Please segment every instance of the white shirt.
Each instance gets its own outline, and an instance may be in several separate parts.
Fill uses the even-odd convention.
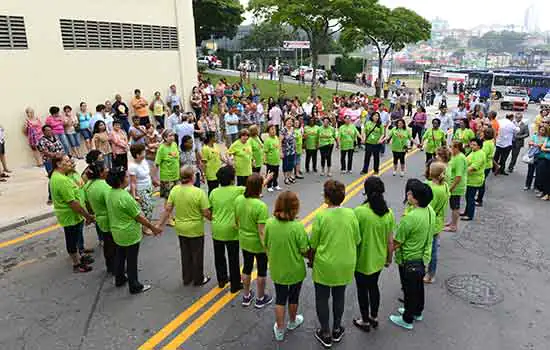
[[[182,140],[185,135],[191,136],[194,142],[194,128],[193,124],[187,122],[183,122],[181,123],[176,125],[174,130],[178,136],[178,139],[181,144]]]
[[[269,125],[279,125],[281,124],[282,112],[278,105],[272,107],[269,113],[270,120],[269,121]]]
[[[313,105],[313,103],[305,102],[302,105],[304,112],[307,116],[311,116]]]
[[[455,109],[452,113],[452,117],[453,121],[457,123],[458,121],[466,118],[467,114],[466,110],[465,109],[463,110]]]
[[[440,112],[439,118],[441,123],[440,125],[440,129],[446,132],[454,127],[454,123],[453,119],[450,114],[450,113],[447,112],[446,114],[441,114]]]
[[[114,113],[111,112],[111,113],[106,112],[105,115],[105,121],[108,133],[111,133],[113,129],[113,123],[114,119],[113,117]]]
[[[256,112],[258,116],[258,121],[260,122],[265,122],[264,107],[262,103],[258,103],[256,108]]]
[[[397,95],[394,93],[393,92],[390,98],[390,103],[395,104],[397,100]]]
[[[166,128],[175,131],[176,126],[180,123],[180,117],[178,114],[172,113],[167,119]]]
[[[147,189],[152,187],[152,182],[150,174],[150,170],[148,162],[143,159],[140,163],[131,162],[128,167],[128,173],[132,176],[136,176],[136,188],[138,191]]]
[[[519,127],[518,127],[511,121],[506,118],[504,119],[498,120],[499,126],[499,134],[496,141],[496,147],[504,148],[512,146],[513,141],[515,133],[519,131]]]
[[[181,97],[175,94],[170,93],[167,97],[167,103],[171,104],[170,105],[170,108],[172,108],[176,105],[180,105],[181,107]]]
[[[239,121],[239,117],[236,114],[226,113],[225,117],[224,115],[224,120],[226,124],[226,133],[229,135],[233,135],[238,133],[238,125],[231,125],[227,123],[229,122],[233,123]]]
[[[101,121],[105,122],[105,119],[102,113],[96,112],[92,118],[91,118],[89,123],[90,129],[93,132],[96,122],[101,120]]]

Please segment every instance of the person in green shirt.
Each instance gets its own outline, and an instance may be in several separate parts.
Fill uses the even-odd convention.
[[[412,207],[407,214],[401,218],[393,242],[395,253],[395,260],[398,265],[400,278],[404,295],[404,307],[398,309],[398,315],[393,314],[389,316],[390,321],[399,326],[409,330],[413,330],[413,321],[419,321],[423,319],[424,300],[424,288],[423,279],[425,272],[425,265],[430,262],[433,234],[436,220],[436,216],[433,210],[429,205],[433,198],[433,194],[431,188],[417,179],[408,179],[406,186],[407,203]]]
[[[96,232],[102,237],[103,245],[103,251],[107,272],[111,274],[115,273],[115,259],[116,245],[113,240],[110,230],[110,225],[107,211],[106,200],[112,188],[107,184],[105,180],[108,174],[108,169],[104,161],[97,161],[89,165],[87,173],[88,181],[83,188],[85,198],[86,206],[89,212],[94,214],[96,218]]]
[[[160,178],[160,197],[167,199],[171,190],[176,184],[179,179],[180,163],[179,165],[180,154],[178,146],[175,140],[175,134],[173,130],[166,128],[162,134],[163,143],[159,147],[156,154],[155,161],[156,166],[159,168]]]
[[[313,173],[317,173],[317,156],[319,145],[319,127],[317,124],[317,118],[310,117],[308,121],[308,125],[304,126],[304,136],[306,157],[305,161],[305,165],[306,173],[310,173],[310,163],[312,166]]]
[[[385,186],[380,177],[369,177],[365,180],[364,189],[366,198],[365,202],[354,210],[358,221],[361,240],[358,250],[357,263],[355,269],[355,278],[361,318],[353,320],[353,325],[362,330],[368,332],[370,327],[378,328],[378,311],[380,303],[380,293],[378,283],[379,277],[383,268],[391,264],[392,256],[393,232],[395,228],[395,221],[393,211],[388,207],[384,198]]]
[[[255,307],[261,309],[272,302],[272,297],[265,292],[265,288],[267,272],[268,258],[265,250],[264,241],[265,224],[269,215],[267,206],[260,198],[263,179],[259,174],[253,174],[247,178],[245,193],[236,199],[235,216],[239,234],[239,243],[242,250],[243,258],[242,280],[243,284],[243,289],[242,306],[248,307],[255,298]],[[257,298],[251,288],[251,275],[254,263],[256,259],[257,273],[257,279],[256,283],[257,291]]]
[[[484,176],[484,180],[482,185],[478,193],[476,200],[476,206],[481,207],[483,206],[483,199],[485,194],[486,188],[486,184],[487,178],[491,172],[493,168],[494,156],[496,151],[496,147],[494,139],[495,132],[493,128],[488,128],[482,131],[483,143],[482,150],[486,156],[485,165]]]
[[[274,334],[277,341],[283,341],[284,335],[285,306],[288,302],[289,322],[286,328],[293,330],[299,327],[304,321],[303,315],[297,314],[299,298],[302,283],[306,276],[306,269],[304,258],[309,250],[309,241],[303,224],[296,219],[299,212],[300,202],[295,192],[285,191],[277,197],[274,207],[273,217],[267,220],[265,227],[265,244],[269,262],[271,260],[270,275],[275,287],[276,301],[275,311],[276,321],[273,327]]]
[[[266,174],[272,174],[272,178],[266,187],[268,192],[280,191],[282,189],[278,184],[279,171],[281,160],[281,152],[280,141],[276,134],[277,133],[277,129],[276,125],[270,125],[267,130],[268,136],[264,143],[264,156],[266,167]]]
[[[344,124],[339,127],[338,132],[338,139],[340,147],[340,151],[341,173],[345,174],[347,169],[347,173],[352,174],[352,169],[354,146],[355,142],[359,136],[359,133],[356,127],[351,122],[351,118],[348,114],[344,118]],[[346,164],[346,159],[347,161],[347,167]]]
[[[295,162],[294,177],[297,179],[302,179],[304,178],[303,174],[301,170],[301,162],[304,145],[303,147],[303,135],[304,131],[303,131],[301,118],[294,119],[294,132],[296,147]]]
[[[201,150],[201,155],[202,165],[207,183],[208,189],[208,194],[210,194],[214,189],[218,187],[217,171],[221,168],[222,161],[221,156],[221,152],[219,148],[216,144],[216,132],[207,132],[205,138],[205,143]]]
[[[463,145],[465,150],[465,154],[468,155],[470,151],[469,146],[469,142],[476,137],[475,133],[468,127],[468,123],[467,119],[461,119],[459,122],[459,127],[455,132],[453,136],[453,140],[461,142]]]
[[[318,142],[321,158],[321,176],[332,176],[330,169],[332,164],[332,151],[335,143],[337,143],[336,132],[333,126],[330,125],[330,119],[327,115],[323,119],[323,123],[318,132]],[[325,164],[327,170],[325,174]]]
[[[89,264],[93,263],[93,259],[80,253],[78,247],[80,238],[83,234],[84,223],[89,224],[95,221],[94,216],[88,213],[85,209],[84,199],[80,190],[73,180],[66,175],[73,171],[72,159],[65,155],[64,156],[51,158],[53,170],[51,174],[49,183],[54,210],[55,215],[59,224],[63,228],[65,236],[66,249],[72,260],[74,272],[90,272],[92,268]]]
[[[175,230],[178,236],[180,251],[183,284],[188,285],[193,282],[195,286],[202,286],[209,282],[211,278],[204,275],[204,218],[211,219],[210,205],[206,193],[194,185],[196,176],[195,169],[191,166],[184,166],[181,171],[181,184],[174,186],[169,196],[159,222],[160,227],[164,226],[174,210],[175,212]]]
[[[424,134],[422,139],[423,141],[421,147],[423,147],[426,155],[426,163],[428,163],[431,159],[435,157],[435,153],[438,148],[446,145],[446,135],[444,131],[440,129],[441,121],[437,118],[432,119],[432,128],[428,128]]]
[[[247,179],[252,173],[252,162],[253,156],[251,143],[247,141],[249,141],[249,133],[248,129],[242,129],[239,134],[239,138],[232,144],[228,150],[228,154],[233,157],[232,158],[236,172],[237,178],[237,186],[245,186]]]
[[[432,242],[432,248],[431,259],[423,282],[430,284],[434,282],[436,273],[439,248],[439,234],[444,228],[444,223],[447,212],[449,197],[449,189],[448,185],[445,181],[446,164],[436,161],[431,163],[429,170],[429,175],[427,183],[430,187],[433,194],[433,198],[430,204],[436,215],[436,220],[434,234]]]
[[[357,250],[361,240],[358,221],[352,209],[340,207],[346,196],[345,184],[335,180],[327,180],[324,185],[324,197],[327,208],[316,215],[313,220],[310,241],[310,245],[312,249],[313,273],[313,279],[315,290],[315,300],[317,315],[321,326],[314,334],[316,339],[325,347],[331,347],[333,342],[340,342],[344,334],[344,329],[341,324],[345,303],[345,293],[346,285],[352,283],[357,261]],[[333,304],[333,322],[332,333],[329,322],[329,298],[332,294]]]
[[[252,171],[254,173],[260,173],[263,165],[264,164],[263,159],[264,158],[263,143],[260,137],[259,133],[259,129],[257,125],[251,125],[248,129],[250,134],[249,141],[252,151],[252,160],[253,164]]]
[[[454,141],[452,144],[451,151],[452,156],[449,162],[447,170],[447,182],[449,186],[450,195],[449,202],[449,206],[451,210],[451,221],[445,226],[444,230],[448,232],[456,232],[458,228],[458,220],[460,216],[461,197],[465,195],[466,191],[467,173],[467,161],[463,151],[463,147],[462,143],[458,141]]]
[[[88,167],[80,175],[76,169],[76,163],[74,158],[70,157],[71,165],[71,170],[66,174],[74,183],[78,188],[79,193],[79,197],[83,206],[85,206],[85,194],[83,188],[84,182],[87,181],[87,177]],[[80,232],[78,240],[78,249],[80,254],[84,259],[93,260],[93,258],[87,254],[94,253],[94,248],[85,248],[84,236],[83,232]],[[97,234],[99,243],[101,244],[103,240],[101,234]],[[100,152],[97,158],[101,158],[103,160],[104,155]]]
[[[238,229],[236,225],[235,217],[236,199],[245,192],[245,187],[234,185],[235,177],[235,169],[230,165],[220,168],[217,173],[217,176],[220,186],[212,191],[209,196],[210,208],[212,215],[212,222],[211,226],[214,252],[214,257],[217,280],[219,288],[224,288],[229,281],[231,293],[235,293],[242,289],[239,261],[239,238]],[[225,252],[227,249],[227,260]],[[228,267],[229,269],[229,278],[228,275]]]
[[[464,213],[461,214],[463,221],[472,221],[475,213],[475,201],[476,195],[481,189],[483,185],[485,176],[484,175],[486,160],[486,154],[481,149],[483,142],[481,139],[477,138],[470,142],[471,153],[467,157],[468,172],[466,194],[466,205]]]
[[[115,287],[122,287],[128,282],[129,290],[131,294],[138,294],[151,289],[151,285],[145,285],[139,282],[138,275],[138,260],[139,248],[142,237],[142,225],[148,228],[155,235],[161,234],[162,230],[151,223],[143,214],[139,205],[126,189],[129,184],[128,175],[125,167],[115,167],[110,170],[106,182],[113,189],[107,194],[106,205],[111,234],[116,245],[115,262]]]
[[[363,168],[360,174],[367,174],[371,157],[373,158],[373,167],[375,176],[379,173],[380,155],[382,149],[382,145],[385,139],[385,128],[381,121],[380,115],[378,112],[374,112],[365,124],[363,128],[363,134],[362,138],[365,143],[365,151]]]
[[[410,141],[412,141],[412,134],[407,128],[405,121],[402,119],[398,119],[396,122],[396,127],[390,130],[387,141],[389,142],[391,139],[391,146],[393,157],[393,176],[397,174],[398,163],[400,163],[400,176],[404,178],[405,172],[405,157]]]

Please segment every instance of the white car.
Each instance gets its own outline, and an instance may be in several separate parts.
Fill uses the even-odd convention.
[[[290,75],[297,80],[300,80],[300,74],[303,70],[304,76],[304,80],[307,81],[311,81],[313,76],[313,67],[301,66],[300,68],[293,71]],[[321,69],[316,69],[316,75],[317,79],[322,79],[326,81],[327,77],[327,74],[325,70]]]
[[[523,111],[527,110],[528,106],[529,99],[530,99],[528,94],[527,89],[521,88],[514,89],[508,89],[505,93],[503,99],[500,104],[502,110],[503,109],[519,110]]]
[[[222,61],[217,58],[214,56],[201,56],[197,58],[197,63],[206,65],[210,68],[221,68],[222,66]]]
[[[550,92],[548,93],[547,93],[541,101],[540,104],[542,106],[547,106],[545,107],[550,108]]]

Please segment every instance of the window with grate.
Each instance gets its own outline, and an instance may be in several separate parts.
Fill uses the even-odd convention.
[[[27,49],[28,45],[25,26],[24,17],[20,16],[0,16],[0,49]]]
[[[177,27],[159,26],[142,24],[128,23],[87,21],[83,20],[60,19],[60,26],[63,45],[64,49],[122,49],[145,50],[157,49],[158,50],[176,50],[179,48]],[[2,18],[0,15],[0,46],[4,36],[2,29]]]

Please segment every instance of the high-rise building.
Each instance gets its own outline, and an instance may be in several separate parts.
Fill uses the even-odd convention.
[[[530,33],[534,32],[538,32],[540,30],[539,23],[539,16],[537,10],[536,4],[532,4],[526,9],[524,19],[524,31]]]

